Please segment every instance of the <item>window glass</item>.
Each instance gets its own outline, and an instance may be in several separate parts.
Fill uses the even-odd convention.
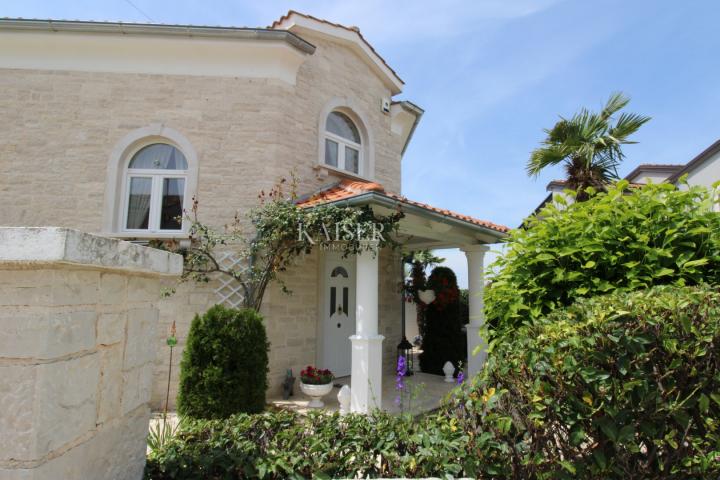
[[[136,169],[153,169],[176,170],[186,170],[188,167],[186,158],[178,149],[170,145],[158,143],[146,146],[136,153],[130,163],[129,168]]]
[[[337,112],[333,112],[328,115],[326,123],[326,130],[345,139],[349,140],[356,143],[361,143],[360,136],[357,129],[351,120],[344,114]]]
[[[357,149],[345,146],[345,170],[356,173],[359,173],[359,153]]]
[[[180,216],[181,217],[183,213],[183,201],[185,180],[181,178],[163,178],[163,188],[161,209],[160,230],[180,230],[182,225]]]
[[[152,183],[152,178],[142,177],[133,177],[130,179],[128,205],[128,210],[126,228],[131,229],[148,229]]]
[[[348,278],[348,274],[346,269],[340,266],[336,267],[335,267],[331,273],[331,277],[334,277],[341,276],[345,278]]]
[[[338,166],[338,143],[328,139],[325,139],[325,164],[336,167]]]

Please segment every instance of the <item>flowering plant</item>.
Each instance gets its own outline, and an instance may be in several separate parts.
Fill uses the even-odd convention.
[[[320,369],[312,366],[308,366],[300,372],[300,377],[303,384],[310,385],[322,385],[330,383],[334,377],[331,371],[327,369]]]

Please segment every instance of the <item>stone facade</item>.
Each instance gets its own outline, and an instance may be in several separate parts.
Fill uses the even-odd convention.
[[[118,141],[130,132],[154,124],[167,125],[186,137],[197,153],[199,166],[198,185],[199,213],[203,222],[221,226],[256,204],[258,191],[267,190],[280,178],[295,172],[299,181],[299,194],[309,193],[342,177],[317,171],[322,110],[332,101],[349,104],[366,120],[374,153],[374,180],[399,193],[403,137],[392,132],[390,116],[380,110],[381,100],[393,96],[387,86],[354,51],[322,35],[302,34],[317,49],[300,65],[294,86],[276,79],[43,70],[0,69],[0,110],[5,120],[0,139],[3,174],[0,178],[0,203],[11,206],[0,211],[0,225],[19,226],[55,225],[104,234],[104,198],[109,157]],[[297,369],[316,360],[318,257],[310,256],[284,276],[294,295],[288,297],[275,288],[269,289],[263,310],[271,344],[270,393],[276,392],[287,367]],[[184,284],[159,304],[160,316],[154,346],[157,353],[152,403],[155,409],[163,407],[168,369],[168,352],[165,341],[171,322],[176,321],[179,343],[174,355],[170,408],[174,407],[181,354],[191,319],[217,302],[213,285]],[[383,256],[381,266],[381,333],[385,335],[384,356],[387,368],[391,370],[400,329],[400,304],[396,293],[400,267]],[[102,321],[109,339],[115,334],[118,320],[109,311]],[[126,320],[140,329],[148,327],[135,317]],[[146,354],[151,345],[137,346]],[[128,373],[127,382],[137,381]]]
[[[136,480],[141,478],[145,459],[145,445],[150,411],[149,402],[156,350],[154,345],[161,275],[180,275],[183,260],[177,255],[63,229],[0,228],[0,379],[0,479],[107,478]]]

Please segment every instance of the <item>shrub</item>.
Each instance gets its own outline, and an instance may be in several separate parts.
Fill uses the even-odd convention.
[[[259,412],[264,409],[267,381],[269,345],[261,316],[252,309],[236,310],[217,305],[208,310],[203,316],[196,315],[191,325],[181,363],[180,384],[178,399],[178,412],[184,416],[207,419],[225,418],[239,412]]]
[[[425,333],[422,340],[422,352],[419,356],[420,368],[424,372],[443,375],[443,365],[450,360],[457,368],[466,356],[466,349],[460,316],[460,295],[455,274],[452,270],[446,267],[435,267],[428,280],[427,286],[435,292],[436,299],[425,308]]]
[[[149,455],[145,478],[154,480],[209,478],[372,478],[376,477],[571,478],[719,478],[720,464],[720,293],[709,287],[660,287],[640,292],[622,293],[585,300],[519,329],[511,340],[490,343],[493,350],[481,375],[453,395],[440,411],[416,418],[383,414],[341,416],[314,412],[306,416],[284,411],[236,415],[226,420],[196,421],[181,425],[180,432]]]
[[[524,321],[531,321],[545,315],[557,307],[570,305],[577,298],[608,293],[617,289],[629,291],[662,284],[693,285],[703,282],[720,284],[720,215],[712,211],[712,194],[702,186],[679,191],[669,184],[649,185],[628,190],[628,182],[622,181],[607,192],[598,194],[586,202],[563,205],[548,205],[535,217],[528,219],[527,228],[511,232],[506,253],[490,267],[498,273],[491,278],[492,282],[485,295],[486,313],[490,324],[500,330],[515,328]]]
[[[537,321],[535,325],[523,326],[509,339],[494,344],[482,377],[445,412],[457,416],[461,428],[470,435],[467,455],[478,460],[481,470],[505,478],[719,478],[720,466],[720,295],[716,288],[663,286],[640,292],[621,293],[585,300]]]
[[[266,479],[307,478],[352,478],[403,477],[458,476],[463,472],[462,457],[468,439],[465,433],[455,427],[451,418],[433,416],[416,420],[409,416],[395,416],[378,412],[371,415],[349,415],[341,417],[337,414],[311,412],[306,416],[286,411],[250,415],[241,414],[222,421],[200,421],[185,425],[178,435],[149,456],[145,476],[148,480],[217,478],[257,478]]]

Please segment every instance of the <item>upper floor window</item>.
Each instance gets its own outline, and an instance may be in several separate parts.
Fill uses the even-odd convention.
[[[325,127],[325,149],[324,160],[326,165],[343,170],[358,175],[364,175],[367,173],[363,171],[363,150],[361,137],[357,127],[349,117],[343,113],[337,111],[333,111],[327,116]]]
[[[175,146],[164,143],[154,143],[143,147],[134,154],[128,164],[125,180],[124,199],[124,206],[122,218],[124,231],[148,233],[157,232],[178,232],[182,230],[182,218],[186,192],[188,172],[188,162],[184,154]]]

